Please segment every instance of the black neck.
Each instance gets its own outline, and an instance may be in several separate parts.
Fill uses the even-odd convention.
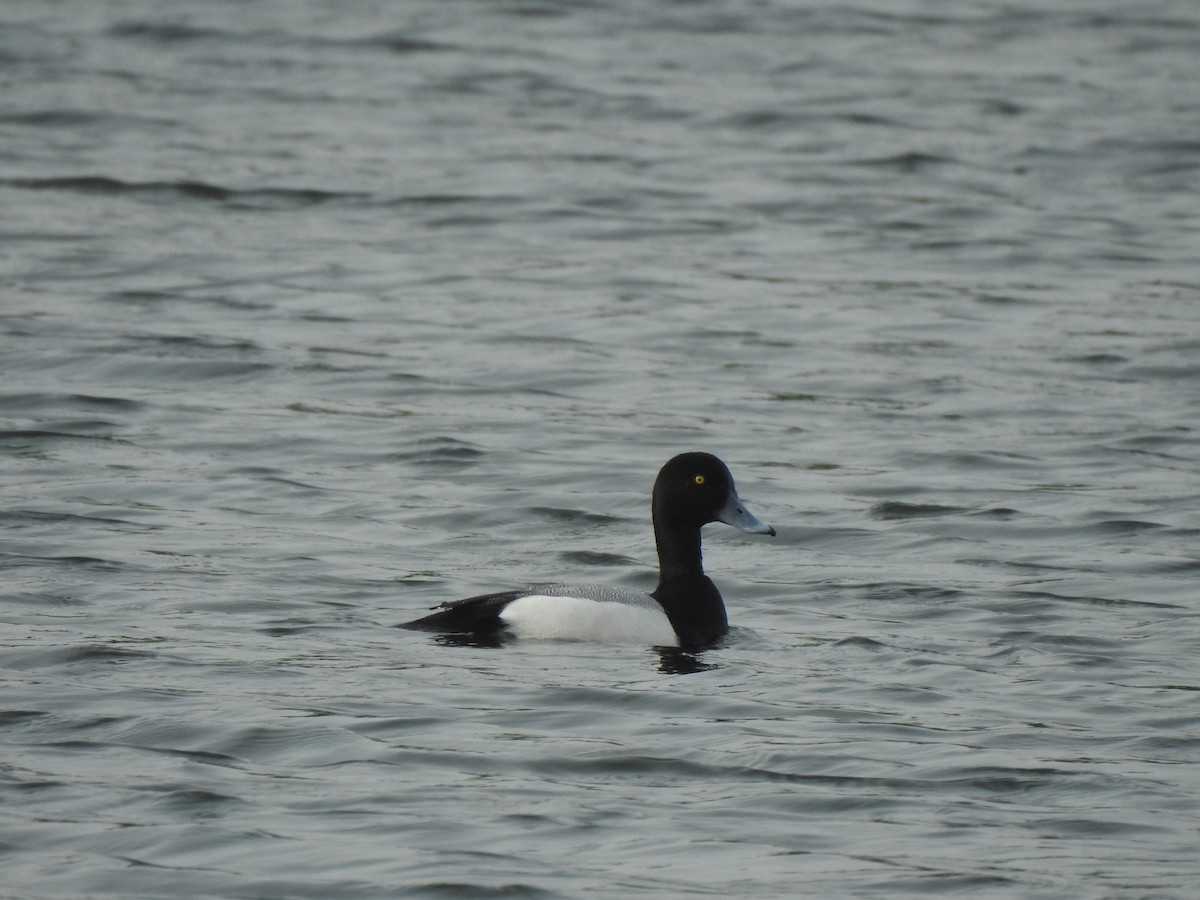
[[[660,565],[660,588],[669,581],[684,579],[702,574],[701,537],[699,526],[682,526],[668,522],[659,521],[656,516],[655,525],[655,535]]]
[[[652,596],[660,603],[678,637],[680,645],[684,650],[696,650],[715,645],[727,632],[726,612],[720,594],[712,581],[702,574],[695,574],[672,579],[663,578]]]
[[[679,639],[681,647],[686,650],[698,650],[716,643],[725,633],[727,628],[726,612],[719,592],[702,570],[700,526],[673,524],[656,517],[655,531],[660,561],[659,584],[653,595],[663,607]]]

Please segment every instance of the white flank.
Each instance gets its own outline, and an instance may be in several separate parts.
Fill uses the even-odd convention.
[[[566,596],[548,596],[535,594],[519,598],[504,608],[499,616],[519,639],[590,641],[605,643],[637,643],[648,646],[678,646],[678,639],[664,612],[625,603],[605,602]]]

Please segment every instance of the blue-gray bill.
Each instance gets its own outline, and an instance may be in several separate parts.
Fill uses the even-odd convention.
[[[730,525],[748,533],[775,536],[776,532],[774,528],[762,522],[752,513],[748,509],[735,494],[731,493],[726,504],[717,515],[718,521]]]

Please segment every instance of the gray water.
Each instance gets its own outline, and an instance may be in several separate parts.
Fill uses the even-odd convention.
[[[754,896],[1191,897],[1200,881],[1200,618],[1200,451],[1200,10],[1192,0],[1033,2],[381,2],[6,0],[0,10],[0,611],[0,895],[11,897]],[[706,529],[706,565],[725,596],[733,631],[722,647],[689,658],[628,646],[453,647],[393,626],[444,600],[543,579],[654,585],[647,494],[662,461],[691,448],[719,453],[776,540]]]

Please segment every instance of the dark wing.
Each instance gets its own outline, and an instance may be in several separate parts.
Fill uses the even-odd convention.
[[[526,595],[528,591],[515,590],[473,597],[441,604],[434,612],[424,617],[396,626],[402,628],[433,631],[450,634],[472,634],[481,635],[494,634],[505,628],[505,624],[499,617],[500,612],[511,602]]]

